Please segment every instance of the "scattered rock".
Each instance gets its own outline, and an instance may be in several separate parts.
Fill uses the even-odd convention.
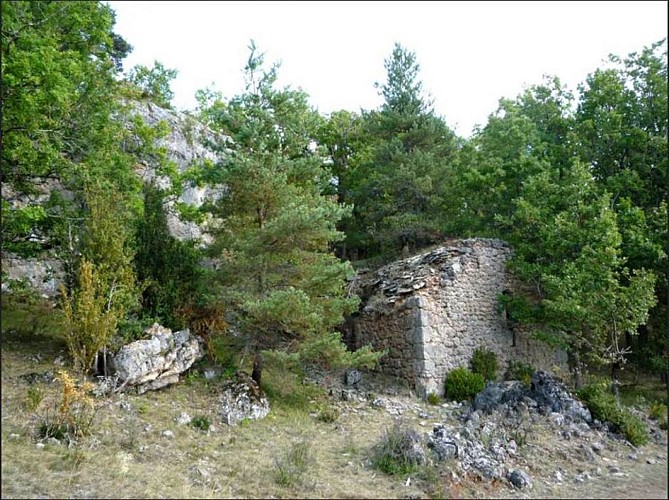
[[[354,369],[348,369],[345,373],[345,384],[348,386],[352,386],[356,385],[361,382],[362,378],[361,374],[358,370]]]
[[[489,383],[482,392],[476,395],[472,405],[472,411],[478,411],[489,414],[500,407],[500,405],[507,403],[515,404],[522,400],[528,393],[523,383],[518,381],[507,381],[499,383]]]
[[[37,383],[50,383],[54,381],[55,377],[51,371],[39,372],[32,372],[25,374],[19,375],[19,379],[25,382],[30,385]]]
[[[530,488],[532,487],[532,483],[531,479],[528,474],[521,470],[516,469],[514,470],[510,470],[507,476],[507,478],[511,484],[515,487],[519,489]]]
[[[189,414],[185,412],[182,412],[179,416],[175,418],[175,422],[180,425],[186,425],[190,423],[192,419],[191,418]]]
[[[223,386],[219,403],[220,412],[222,421],[228,425],[234,425],[238,422],[245,419],[260,419],[265,417],[270,411],[269,403],[262,391],[249,375],[243,372],[238,372],[233,380],[226,381]]]
[[[447,428],[440,424],[434,426],[432,433],[429,436],[427,446],[434,451],[437,457],[437,460],[441,461],[456,457],[458,456],[458,447],[454,438],[448,434]]]
[[[175,437],[173,431],[169,430],[165,430],[161,432],[161,436],[171,439],[172,439]]]
[[[107,376],[98,376],[93,392],[97,397],[101,397],[112,394],[120,385],[119,379],[120,379],[118,374]]]
[[[598,454],[601,455],[604,449],[604,445],[600,442],[593,442],[591,446],[593,451]]]
[[[572,397],[558,380],[551,375],[543,371],[537,371],[532,375],[531,382],[531,398],[536,400],[540,404],[548,406],[554,412],[564,413],[575,419],[581,420],[587,423],[591,423],[593,419],[589,410],[580,402]]]
[[[341,392],[340,399],[343,401],[353,401],[356,399],[356,395],[355,391],[351,390],[343,389]]]

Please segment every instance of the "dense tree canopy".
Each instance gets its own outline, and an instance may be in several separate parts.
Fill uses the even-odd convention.
[[[332,329],[357,307],[345,289],[354,265],[375,265],[451,237],[490,236],[507,240],[516,249],[509,267],[531,287],[532,293],[504,298],[516,317],[540,339],[566,347],[575,373],[584,362],[613,363],[628,358],[658,372],[667,370],[668,301],[668,205],[667,40],[662,40],[627,56],[612,56],[604,67],[594,69],[573,93],[554,75],[512,97],[503,97],[486,123],[468,139],[458,138],[435,113],[421,81],[417,54],[396,43],[385,62],[386,80],[375,85],[384,103],[372,110],[342,110],[325,117],[312,108],[307,94],[299,89],[277,88],[277,66],[267,66],[253,44],[245,70],[246,88],[231,100],[212,90],[199,90],[197,115],[209,127],[229,137],[220,161],[194,165],[187,175],[189,182],[216,184],[223,196],[201,208],[217,221],[215,242],[208,250],[217,270],[202,291],[201,249],[171,240],[162,208],[167,196],[178,196],[182,178],[155,141],[168,132],[164,123],[153,127],[124,115],[132,100],[145,99],[169,108],[175,71],[156,61],[152,69],[139,65],[122,76],[123,59],[133,48],[114,31],[114,12],[102,2],[11,1],[2,3],[2,113],[1,158],[3,251],[33,257],[47,250],[64,262],[68,274],[63,305],[71,318],[68,331],[82,370],[126,320],[151,317],[175,326],[192,323],[184,315],[207,297],[225,304],[226,319],[255,356],[257,379],[261,371],[260,354],[267,349],[330,361],[354,362]],[[173,182],[169,193],[142,184],[133,169],[137,162],[150,163]],[[128,136],[127,123],[133,123],[134,137]],[[77,323],[76,310],[87,320]]]

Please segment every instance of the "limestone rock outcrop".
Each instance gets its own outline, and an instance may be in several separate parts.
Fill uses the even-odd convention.
[[[150,338],[133,342],[122,347],[112,359],[112,365],[121,387],[136,387],[139,394],[164,387],[178,382],[179,375],[191,367],[193,363],[204,356],[204,351],[201,339],[190,334],[188,329],[172,333],[170,329],[155,324],[146,331]]]
[[[129,107],[129,117],[140,117],[146,125],[153,126],[163,122],[167,125],[168,135],[157,140],[155,146],[165,150],[167,160],[173,162],[178,172],[182,173],[194,164],[203,161],[217,161],[226,154],[226,150],[215,150],[212,144],[226,144],[231,139],[215,133],[186,113],[162,108],[149,102],[132,102]],[[27,259],[2,251],[2,268],[11,280],[26,279],[33,288],[41,294],[52,297],[58,294],[59,285],[63,278],[62,262],[54,256]],[[168,200],[166,204],[168,226],[172,235],[178,239],[199,241],[204,246],[212,241],[207,231],[209,220],[201,225],[181,219],[176,208],[178,203],[199,207],[207,200],[214,200],[222,194],[222,190],[205,186],[201,187],[186,184],[178,199]],[[33,184],[35,195],[16,194],[8,184],[2,184],[2,197],[9,205],[11,210],[29,205],[46,203],[54,191],[65,199],[72,199],[72,195],[58,179],[46,179]],[[169,187],[170,180],[157,174],[156,159],[151,157],[138,157],[135,169],[137,175],[144,180],[153,182],[163,189]],[[49,246],[48,236],[36,230],[29,240]],[[132,120],[125,120],[125,126],[132,131],[135,126]],[[8,283],[2,282],[3,291],[8,290]]]

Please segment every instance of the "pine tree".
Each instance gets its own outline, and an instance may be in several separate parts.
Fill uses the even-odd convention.
[[[213,250],[220,263],[217,282],[236,326],[254,357],[253,379],[260,383],[262,371],[262,350],[272,349],[287,352],[314,352],[309,347],[332,335],[331,330],[357,305],[357,298],[346,296],[345,281],[353,273],[350,264],[339,260],[331,253],[330,245],[344,237],[336,228],[337,221],[351,212],[351,207],[339,205],[334,197],[325,194],[331,175],[323,166],[323,158],[312,139],[321,122],[319,115],[308,106],[306,94],[300,90],[275,89],[277,65],[264,70],[262,57],[253,44],[246,69],[246,92],[232,99],[227,106],[217,106],[219,110],[215,126],[234,140],[233,151],[223,163],[209,172],[227,189],[227,194],[220,199],[213,213],[222,220]]]

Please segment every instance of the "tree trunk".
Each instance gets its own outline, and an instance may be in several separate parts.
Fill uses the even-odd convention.
[[[263,365],[262,355],[258,352],[254,353],[253,365],[253,369],[251,377],[257,384],[260,388]]]

